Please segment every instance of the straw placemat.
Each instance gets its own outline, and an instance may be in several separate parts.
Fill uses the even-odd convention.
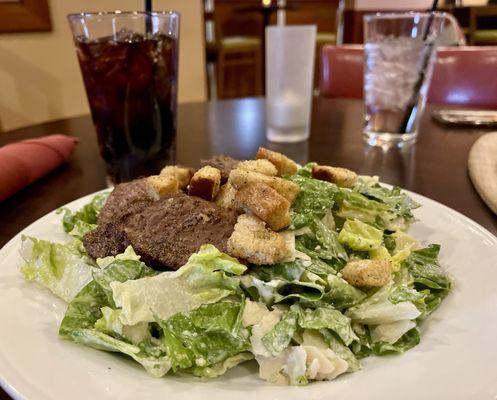
[[[469,174],[474,186],[481,197],[490,208],[497,214],[497,132],[492,132],[484,135],[477,140],[473,145],[469,154],[468,164]]]

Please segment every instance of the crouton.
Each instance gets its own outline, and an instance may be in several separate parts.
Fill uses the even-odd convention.
[[[175,177],[171,176],[153,175],[145,178],[148,183],[157,193],[161,197],[179,192],[179,187],[178,182]]]
[[[235,257],[244,259],[254,264],[262,265],[283,262],[291,258],[293,251],[282,235],[268,229],[263,221],[252,215],[243,214],[239,216],[233,232],[228,241],[228,253]]]
[[[354,286],[381,287],[388,283],[391,279],[391,272],[392,270],[390,261],[386,260],[370,260],[367,259],[363,260],[356,260],[348,262],[341,272],[343,279]]]
[[[278,171],[274,164],[269,161],[264,159],[258,160],[250,160],[241,162],[237,165],[237,169],[241,169],[241,170],[257,172],[269,176],[277,176]]]
[[[238,208],[235,200],[235,196],[238,191],[228,182],[221,187],[215,199],[215,203],[219,206],[223,208],[227,208],[236,209]]]
[[[288,175],[292,175],[296,173],[298,169],[298,165],[292,160],[280,153],[272,151],[268,149],[260,147],[256,155],[256,159],[265,159],[269,161],[276,166],[279,176]]]
[[[220,189],[221,173],[219,170],[210,166],[205,166],[197,171],[193,176],[190,181],[188,193],[190,195],[199,197],[204,199],[208,201],[212,201],[216,196]]]
[[[178,166],[166,166],[160,171],[160,176],[171,176],[175,177],[178,182],[179,189],[185,189],[188,185],[195,171],[191,168]]]
[[[256,172],[240,170],[240,169],[231,170],[229,181],[237,190],[248,184],[253,183],[263,183],[271,187],[284,197],[291,203],[292,205],[300,191],[300,187],[294,183],[284,179],[276,177],[272,177]]]
[[[357,180],[357,174],[354,172],[345,168],[338,167],[322,166],[314,166],[312,169],[312,177],[316,179],[334,183],[338,186],[343,187],[349,188],[354,186]]]
[[[265,222],[269,228],[275,231],[281,230],[290,224],[290,204],[288,200],[268,185],[261,183],[252,183],[242,187],[236,194],[236,200],[243,211],[253,214]]]

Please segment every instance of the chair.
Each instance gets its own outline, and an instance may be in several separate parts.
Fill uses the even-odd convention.
[[[261,95],[261,70],[262,60],[261,58],[261,38],[243,33],[243,27],[256,25],[258,21],[253,19],[250,15],[236,15],[236,22],[233,17],[233,10],[220,10],[212,8],[212,10],[207,10],[204,14],[206,29],[206,42],[207,60],[213,67],[213,74],[208,70],[210,81],[215,81],[215,95],[213,88],[209,85],[210,92],[208,97],[222,99],[257,95]],[[237,25],[241,25],[241,31]]]
[[[468,47],[448,47],[439,49],[427,100],[429,103],[493,108],[497,108],[497,80],[494,73],[497,69],[497,47]],[[320,92],[322,96],[329,97],[363,98],[363,46],[323,46],[320,73]]]

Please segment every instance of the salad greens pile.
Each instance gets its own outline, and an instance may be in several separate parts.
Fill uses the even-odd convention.
[[[129,246],[123,254],[94,261],[87,256],[81,241],[83,235],[96,227],[98,213],[105,203],[107,194],[97,195],[92,202],[76,212],[63,209],[62,227],[73,239],[67,244],[54,243],[24,236],[21,252],[25,262],[21,270],[27,280],[39,282],[69,304],[58,333],[62,338],[101,350],[123,353],[142,365],[153,376],[160,377],[170,372],[182,372],[205,378],[214,378],[241,363],[253,359],[258,362],[260,378],[279,384],[303,385],[312,380],[330,380],[343,373],[361,369],[360,359],[369,356],[402,353],[420,342],[419,324],[440,305],[450,291],[451,281],[438,263],[439,245],[432,244],[424,248],[405,232],[414,220],[412,212],[418,205],[398,189],[381,186],[375,177],[360,177],[353,188],[345,188],[311,178],[312,164],[308,164],[288,179],[300,185],[301,191],[292,209],[292,223],[288,230],[295,238],[294,261],[265,266],[245,265],[209,244],[204,245],[177,271],[160,273],[146,266]],[[351,260],[388,260],[392,270],[392,279],[382,287],[354,287],[343,278],[341,271]]]

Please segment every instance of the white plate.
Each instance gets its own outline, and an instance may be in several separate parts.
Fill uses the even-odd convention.
[[[497,239],[482,227],[460,214],[438,203],[421,196],[412,194],[414,199],[424,206],[415,212],[420,221],[412,226],[412,234],[424,244],[438,243],[442,245],[441,262],[455,280],[453,291],[438,310],[431,316],[422,328],[423,333],[420,345],[400,356],[370,358],[363,361],[363,369],[356,373],[343,375],[334,381],[313,383],[306,387],[283,387],[267,384],[257,378],[254,364],[239,366],[217,380],[203,381],[183,376],[167,376],[158,380],[150,376],[138,365],[120,356],[83,347],[58,339],[57,330],[65,309],[65,304],[37,285],[24,282],[19,272],[21,260],[18,254],[20,234],[13,238],[0,252],[0,379],[3,387],[15,398],[60,400],[115,399],[241,399],[382,399],[497,399]],[[22,233],[45,239],[63,241],[67,239],[60,226],[60,217],[52,212],[25,229]],[[92,197],[88,196],[68,204],[71,209],[78,208]]]

